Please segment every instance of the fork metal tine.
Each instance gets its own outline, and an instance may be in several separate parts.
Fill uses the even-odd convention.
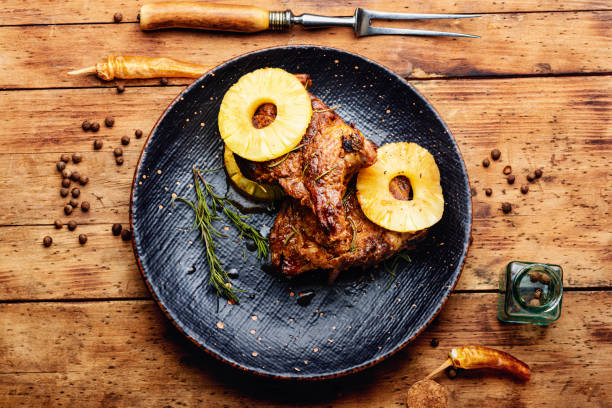
[[[397,20],[414,20],[437,19],[447,19],[470,18],[474,18],[481,17],[481,15],[461,14],[424,14],[408,13],[386,12],[382,12],[370,10],[362,9],[360,10],[366,13],[364,13],[372,19]]]
[[[383,27],[377,27],[369,26],[365,31],[360,32],[360,36],[387,35],[401,35],[424,36],[433,36],[456,37],[479,38],[479,36],[459,33],[426,30],[412,29],[387,28]]]

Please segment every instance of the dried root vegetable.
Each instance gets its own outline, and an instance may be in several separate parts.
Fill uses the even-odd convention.
[[[91,74],[95,74],[100,78],[107,81],[117,78],[122,79],[141,79],[152,78],[175,77],[197,78],[206,72],[206,68],[200,65],[190,63],[164,57],[121,56],[108,56],[105,61],[99,63],[93,66],[69,72],[68,75]]]
[[[468,369],[488,368],[506,372],[523,381],[528,381],[532,375],[528,365],[509,354],[499,350],[482,346],[470,345],[451,349],[448,360],[441,366],[425,378],[430,379],[449,367]]]

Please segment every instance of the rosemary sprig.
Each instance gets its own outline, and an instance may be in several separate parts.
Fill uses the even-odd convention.
[[[407,262],[411,262],[409,255],[404,252],[398,252],[392,257],[385,261],[383,265],[384,265],[385,270],[388,274],[392,276],[392,278],[389,282],[389,284],[385,287],[384,292],[388,290],[392,284],[396,276],[396,272],[399,265],[400,260]]]
[[[341,105],[337,105],[326,109],[318,110],[313,110],[313,113],[321,113],[329,111],[332,111],[337,109],[341,107]]]
[[[315,182],[316,181],[333,171],[333,170],[339,166],[339,164],[336,164],[315,178]]]
[[[291,231],[286,237],[283,242],[283,245],[284,247],[295,233],[294,231]]]
[[[271,168],[279,165],[285,161],[288,157],[291,152],[298,150],[304,146],[306,144],[301,144],[292,149],[282,157],[279,161],[272,163],[268,165],[268,168]]]
[[[352,218],[348,218],[350,225],[352,229],[352,239],[350,245],[349,253],[353,252],[357,250],[356,241],[356,236],[357,230],[354,221],[353,222]]]
[[[345,212],[345,215],[348,214],[349,209],[347,203],[350,197],[350,195],[354,193],[355,191],[355,187],[353,186],[349,186],[346,191],[344,196],[342,199],[342,204],[344,208]]]
[[[302,177],[304,177],[305,172],[309,166],[309,163],[307,163],[304,167],[302,171]]]

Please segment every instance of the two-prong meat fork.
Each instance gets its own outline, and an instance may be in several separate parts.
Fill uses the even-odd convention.
[[[455,14],[423,14],[380,12],[357,8],[352,16],[323,16],[311,14],[303,14],[296,17],[290,10],[282,11],[269,11],[258,7],[207,3],[201,2],[164,2],[145,4],[140,11],[140,25],[143,30],[151,30],[178,27],[221,31],[254,32],[269,30],[278,31],[289,29],[293,25],[298,24],[308,28],[313,28],[343,26],[353,27],[356,37],[380,35],[436,36],[477,38],[478,36],[456,33],[415,29],[391,28],[372,26],[372,20],[416,20],[470,18],[481,17],[477,15]]]

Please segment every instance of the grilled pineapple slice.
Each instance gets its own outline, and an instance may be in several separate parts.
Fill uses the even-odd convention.
[[[229,177],[237,188],[243,192],[257,199],[266,200],[275,200],[280,198],[285,195],[283,191],[279,186],[271,185],[263,185],[247,178],[243,175],[235,159],[234,154],[226,144],[224,151],[224,164]]]
[[[444,208],[444,200],[440,183],[440,173],[433,157],[427,150],[416,144],[403,142],[386,144],[377,150],[377,162],[369,167],[362,168],[358,174],[356,187],[358,200],[363,211],[367,218],[374,223],[384,228],[399,232],[413,232],[430,227],[441,219]],[[398,176],[404,176],[408,178],[411,184],[413,195],[413,200],[398,200],[391,193],[389,189],[390,181]]]
[[[299,144],[310,122],[312,111],[311,101],[307,91],[297,78],[291,74],[279,68],[264,68],[256,70],[241,77],[225,94],[221,104],[218,119],[219,130],[222,138],[231,151],[246,159],[253,161],[267,161],[281,156],[289,151]],[[268,126],[258,129],[253,126],[252,117],[258,107],[265,103],[273,103],[277,109],[277,115],[274,121]]]

